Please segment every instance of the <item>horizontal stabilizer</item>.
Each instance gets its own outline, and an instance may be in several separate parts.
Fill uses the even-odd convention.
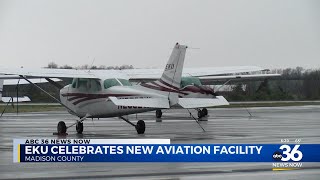
[[[138,107],[155,108],[169,108],[169,102],[167,98],[152,98],[134,99],[119,99],[115,97],[109,97],[109,98],[115,105],[120,106],[131,106]]]
[[[4,79],[4,84],[2,85],[15,85],[20,84],[18,85],[26,84],[30,84],[30,83],[23,79]],[[42,78],[38,78],[36,79],[28,79],[33,83],[47,83],[48,81],[46,79]],[[63,81],[61,79],[55,78],[50,79],[55,82]],[[1,75],[0,78],[1,80]]]
[[[179,98],[179,103],[178,103],[181,107],[186,108],[196,108],[211,107],[216,106],[229,105],[229,102],[222,96],[217,96],[214,98]]]

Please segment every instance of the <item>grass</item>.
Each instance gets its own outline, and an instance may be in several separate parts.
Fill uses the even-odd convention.
[[[39,112],[50,111],[65,110],[65,108],[59,105],[23,105],[19,106],[19,112]],[[11,105],[6,107],[5,113],[13,113],[17,112],[17,109],[15,105],[14,108]],[[5,107],[5,105],[1,105],[0,108],[0,113],[2,113]]]
[[[297,106],[314,105],[320,105],[320,102],[306,102],[300,101],[302,102],[282,102],[264,103],[249,103],[237,104],[233,104],[226,106],[219,106],[214,108],[233,108],[250,107],[275,107],[292,106]]]
[[[237,104],[233,104],[226,106],[218,106],[213,108],[234,108],[253,107],[273,107],[292,106],[296,106],[315,105],[320,105],[320,102],[306,102],[300,101],[302,102],[286,102],[260,103],[249,103]],[[54,111],[58,111],[65,110],[65,108],[60,105],[52,105],[48,104],[50,105],[20,105],[19,108],[19,112],[35,112]],[[14,108],[11,105],[6,108],[5,114],[6,113],[15,113],[17,110],[15,105]],[[5,104],[1,104],[0,107],[0,112],[1,114],[4,108],[5,108]]]

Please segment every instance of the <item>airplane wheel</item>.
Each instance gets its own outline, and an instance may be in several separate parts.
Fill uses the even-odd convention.
[[[208,115],[208,111],[207,108],[203,108],[202,111],[204,116],[207,116]]]
[[[145,122],[143,120],[139,120],[136,125],[135,127],[138,134],[144,134],[145,130]]]
[[[198,118],[202,118],[204,115],[202,111],[200,109],[198,112]]]
[[[83,122],[78,122],[76,125],[76,130],[78,134],[82,134],[84,126],[83,128]]]
[[[58,134],[62,134],[66,133],[67,128],[65,122],[64,121],[60,121],[57,126],[57,130]]]
[[[160,110],[156,110],[156,118],[161,118],[162,116],[162,111]]]

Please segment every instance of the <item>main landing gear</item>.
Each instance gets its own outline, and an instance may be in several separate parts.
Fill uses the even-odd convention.
[[[76,130],[78,134],[82,134],[84,128],[83,123],[84,122],[77,122],[76,126]]]
[[[76,130],[78,134],[82,134],[84,128],[83,121],[89,116],[84,116],[86,117],[83,117],[79,120],[78,120],[74,123],[71,125],[67,127],[64,121],[60,121],[57,126],[57,133],[52,133],[55,135],[67,135],[67,129],[75,125],[76,125]]]
[[[162,116],[162,111],[160,110],[156,110],[156,118],[161,118]]]
[[[60,135],[64,135],[68,134],[66,132],[68,128],[65,123],[64,121],[60,121],[57,126],[57,134]],[[76,123],[76,130],[78,134],[82,134],[84,128],[83,123],[84,122],[78,121]]]
[[[78,134],[82,134],[84,128],[83,123],[86,117],[84,117],[75,123],[70,126],[67,127],[64,121],[60,121],[57,126],[57,133],[52,133],[55,135],[67,135],[67,129],[73,126],[74,125],[76,125],[76,130]],[[132,122],[125,118],[121,116],[120,118],[122,119],[131,125],[134,126],[138,134],[144,134],[145,130],[145,122],[143,120],[139,120],[136,125],[132,123]]]
[[[205,108],[204,107],[201,111],[201,109],[197,109],[198,113],[198,118],[200,118],[204,117],[208,115],[208,110]]]
[[[66,134],[67,129],[66,125],[64,121],[60,121],[57,126],[57,132],[59,135]]]
[[[198,118],[200,118],[204,117],[208,115],[208,111],[207,108],[203,108],[202,110],[200,109],[196,109],[198,112]],[[156,118],[161,118],[162,116],[162,111],[160,110],[156,110]]]
[[[134,126],[138,134],[144,134],[146,126],[145,128],[145,122],[143,120],[139,120],[136,125],[132,123],[132,122],[125,118],[121,116],[120,117],[120,118],[128,123],[133,126]]]

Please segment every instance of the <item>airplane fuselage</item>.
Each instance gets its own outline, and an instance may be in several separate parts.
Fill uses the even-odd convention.
[[[119,99],[138,99],[154,97],[161,97],[161,95],[155,93],[149,90],[138,85],[134,86],[114,86],[107,89],[103,89],[99,91],[92,92],[88,91],[80,91],[82,90],[72,88],[70,84],[61,89],[60,92],[60,96],[61,102],[67,106],[76,113],[77,117],[83,117],[89,114],[90,117],[101,118],[113,117],[144,112],[156,110],[154,108],[150,108],[130,106],[118,106],[113,103],[108,97],[116,97]]]
[[[72,84],[66,86],[60,90],[60,101],[74,112],[76,116],[81,117],[87,116],[95,118],[101,118],[114,117],[150,111],[156,110],[160,108],[150,108],[134,106],[116,106],[108,97],[116,97],[119,99],[132,99],[155,98],[167,98],[167,93],[177,93],[180,98],[214,98],[214,90],[204,86],[195,86],[189,85],[183,88],[174,90],[167,87],[158,85],[159,86],[152,85],[147,83],[139,85],[129,85],[126,80],[114,78],[115,82],[119,82],[119,84],[109,87],[108,83],[110,79],[103,80],[93,79],[75,79]],[[129,86],[125,86],[126,83]],[[178,105],[174,107],[179,107]]]

